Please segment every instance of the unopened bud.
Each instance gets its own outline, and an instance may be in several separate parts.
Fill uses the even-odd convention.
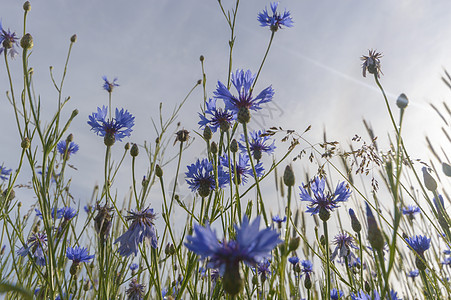
[[[78,115],[79,112],[78,109],[74,109],[72,113],[71,118],[73,118]]]
[[[442,168],[443,172],[446,176],[451,177],[451,166],[448,164],[444,162],[442,164]]]
[[[124,145],[124,148],[127,152],[131,147],[129,142],[128,142]]]
[[[429,173],[426,167],[423,167],[422,169],[423,173],[423,177],[425,186],[428,190],[434,192],[437,188],[437,184],[435,180]]]
[[[355,212],[351,209],[349,209],[349,214],[351,218],[351,226],[353,230],[357,233],[361,231],[361,224],[357,218]]]
[[[160,166],[157,164],[155,168],[155,175],[160,178],[163,176],[163,172]]]
[[[293,186],[295,182],[294,172],[293,171],[291,165],[287,165],[284,172],[283,178],[285,185],[287,185],[289,187]]]
[[[200,59],[201,62],[205,61],[204,60],[204,56],[202,54],[199,59]]]
[[[230,150],[233,154],[234,153],[238,152],[238,141],[237,143],[236,139],[233,139],[230,145]]]
[[[294,237],[296,238],[291,238],[289,242],[289,252],[297,250],[300,244],[300,237]]]
[[[252,283],[253,285],[257,285],[258,283],[258,276],[256,273],[252,278]]]
[[[405,109],[408,105],[409,101],[407,97],[403,92],[397,99],[396,103],[399,108],[401,109]]]
[[[309,290],[309,288],[310,290],[312,286],[311,277],[310,279],[310,274],[308,273],[304,274],[306,275],[305,278],[304,283],[304,287]]]
[[[367,294],[370,294],[371,290],[371,287],[369,283],[367,282],[369,281],[365,281],[364,287]]]
[[[175,248],[173,244],[172,243],[168,243],[165,248],[165,254],[168,256],[174,255],[176,251],[175,252]]]
[[[199,85],[203,82],[202,81],[200,78],[197,82],[198,86]]]
[[[66,139],[66,143],[68,144],[73,141],[73,134],[69,134]]]
[[[30,142],[29,138],[26,137],[22,140],[21,145],[22,149],[26,149],[30,148],[31,144],[31,140]]]
[[[77,40],[77,35],[75,34],[73,35],[72,35],[70,39],[71,43],[75,43]]]
[[[385,242],[380,229],[379,228],[375,218],[368,204],[366,203],[367,216],[368,228],[368,239],[372,248],[378,251],[382,251]]]
[[[139,149],[137,144],[135,143],[134,142],[131,148],[130,153],[132,157],[137,157],[139,154]]]
[[[218,147],[216,143],[217,142],[212,142],[210,148],[211,152],[214,154],[216,154],[218,151]]]
[[[212,136],[212,132],[210,127],[209,126],[205,126],[205,128],[203,134],[204,139],[208,141],[211,140]]]
[[[33,39],[31,35],[32,34],[26,33],[21,39],[20,44],[23,49],[28,49],[26,50],[32,49],[34,44],[33,43]]]
[[[31,5],[29,1],[26,1],[23,5],[23,6],[24,11],[28,11],[27,12],[31,10]]]

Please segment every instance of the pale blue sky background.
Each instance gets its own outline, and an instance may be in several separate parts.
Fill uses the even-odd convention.
[[[382,143],[387,141],[387,131],[392,132],[390,123],[383,100],[372,79],[362,77],[360,56],[372,48],[382,52],[382,82],[393,106],[399,93],[406,93],[411,102],[406,115],[404,134],[411,156],[426,159],[424,135],[436,135],[441,124],[427,103],[438,103],[450,99],[449,91],[440,80],[444,68],[451,68],[451,17],[451,1],[390,1],[281,1],[280,8],[290,9],[295,23],[293,27],[276,32],[274,43],[256,88],[260,90],[271,84],[275,90],[274,115],[265,118],[265,127],[277,125],[302,132],[310,124],[315,129],[306,137],[313,142],[321,141],[323,128],[327,129],[328,137],[346,143],[357,133],[368,139],[361,121],[363,117],[371,122]],[[31,64],[35,70],[35,88],[41,99],[44,109],[54,109],[57,98],[49,77],[48,67],[52,65],[57,75],[61,74],[71,34],[76,33],[79,38],[73,49],[64,94],[72,98],[66,109],[67,115],[76,107],[80,112],[70,128],[81,151],[70,160],[79,170],[73,173],[72,193],[84,205],[95,183],[102,184],[104,140],[88,130],[87,117],[99,106],[107,104],[107,93],[102,90],[102,75],[119,78],[120,87],[114,91],[113,104],[127,109],[137,118],[132,138],[124,140],[143,144],[144,140],[155,141],[151,118],[158,118],[158,102],[163,102],[168,114],[201,76],[199,56],[204,54],[207,74],[207,91],[210,97],[218,80],[226,81],[229,31],[217,2],[213,0],[167,1],[137,1],[48,0],[33,1],[27,29],[35,38]],[[257,0],[247,0],[239,5],[233,67],[257,71],[270,37],[270,30],[259,26],[256,15],[270,2]],[[3,61],[0,65],[0,117],[4,129],[0,151],[0,161],[12,169],[18,164],[19,144],[11,107],[4,96],[8,87]],[[3,0],[1,18],[3,26],[21,33],[23,12],[21,1]],[[199,89],[191,96],[180,117],[181,125],[188,130],[197,130],[198,114],[203,92]],[[130,182],[129,159],[116,183],[119,198],[126,196]],[[193,163],[202,142],[197,138],[193,148],[184,157],[182,166]],[[17,79],[20,74],[20,59],[11,64]],[[295,164],[299,184],[304,165]],[[124,143],[117,143],[115,156],[118,160]],[[225,7],[232,8],[234,2],[223,0]],[[19,180],[25,183],[28,179],[25,171]],[[137,177],[144,175],[145,165]],[[273,189],[271,179],[267,184]],[[141,163],[146,161],[142,154]]]

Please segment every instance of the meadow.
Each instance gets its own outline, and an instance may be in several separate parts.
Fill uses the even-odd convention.
[[[2,109],[9,109],[15,117],[14,129],[19,139],[15,145],[1,145],[18,154],[18,165],[5,161],[0,167],[0,295],[6,299],[372,299],[447,299],[451,293],[449,278],[451,232],[446,185],[451,169],[445,149],[429,144],[430,156],[419,161],[411,158],[403,140],[403,121],[409,110],[409,98],[401,93],[394,104],[390,102],[381,83],[383,60],[381,53],[372,49],[356,58],[362,65],[362,76],[380,91],[380,110],[386,110],[393,129],[387,149],[380,147],[374,129],[364,121],[368,136],[352,136],[353,145],[325,139],[320,143],[312,143],[306,136],[312,127],[287,129],[275,124],[268,128],[255,128],[254,117],[266,109],[277,91],[270,85],[262,85],[258,79],[281,75],[263,68],[280,31],[288,32],[295,24],[289,9],[272,2],[256,11],[255,29],[266,30],[269,39],[258,70],[239,69],[233,64],[238,5],[238,0],[230,8],[218,0],[218,8],[230,33],[228,67],[223,70],[226,80],[218,80],[213,92],[206,89],[205,56],[199,56],[201,77],[169,115],[155,107],[160,114],[153,122],[154,135],[151,141],[132,141],[136,118],[114,95],[121,87],[119,78],[99,77],[105,97],[98,100],[97,109],[88,116],[81,116],[77,109],[68,112],[65,105],[71,100],[64,90],[66,75],[70,72],[71,52],[77,45],[77,35],[67,37],[69,46],[61,77],[56,76],[50,67],[50,80],[57,94],[52,111],[45,111],[33,80],[33,38],[27,27],[27,18],[32,12],[30,1],[23,4],[23,28],[15,31],[0,22],[0,54],[3,58],[2,68],[9,81],[2,83]],[[70,160],[86,147],[77,144],[70,125],[75,118],[86,118],[87,128],[104,146],[104,153],[93,153],[104,166],[102,184],[93,185],[92,197],[87,205],[81,202],[70,183],[77,170]],[[196,116],[186,116],[183,109],[195,88],[204,91]],[[119,190],[114,186],[127,165],[132,169],[130,190]],[[15,191],[30,189],[36,201],[29,208]],[[177,123],[184,118],[197,118],[199,127],[183,128]],[[434,107],[446,125],[451,113],[445,102],[442,108]],[[200,147],[189,165],[181,164],[190,147]],[[137,171],[137,157],[145,157],[147,162],[145,175]],[[18,179],[22,171],[31,174],[27,183]],[[445,70],[443,80],[451,89],[451,78]],[[276,155],[275,149],[283,149],[283,155]],[[281,210],[275,211],[275,197]],[[162,205],[155,205],[156,194]]]

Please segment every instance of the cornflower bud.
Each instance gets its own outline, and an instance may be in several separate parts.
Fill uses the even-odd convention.
[[[29,138],[26,137],[22,140],[21,145],[22,149],[26,149],[30,148],[31,144],[31,140],[30,142]]]
[[[136,143],[132,143],[134,144],[132,145],[130,153],[132,157],[137,157],[139,154],[139,149],[137,144]]]
[[[353,230],[357,233],[361,231],[361,224],[357,218],[355,212],[351,209],[349,209],[349,214],[351,218],[351,226]]]
[[[382,251],[382,250],[384,246],[384,239],[376,221],[376,220],[368,204],[366,204],[367,213],[368,231],[368,239],[372,248],[378,251]]]
[[[75,34],[73,34],[70,39],[71,42],[74,43],[77,41],[77,35]]]
[[[451,177],[451,166],[448,164],[444,162],[442,164],[442,170],[443,172],[446,176]]]
[[[312,285],[311,278],[310,279],[310,274],[308,273],[305,274],[304,286],[307,290],[311,289]]]
[[[426,188],[430,191],[434,192],[437,188],[437,184],[435,180],[429,173],[426,167],[424,167],[422,168],[424,183]]]
[[[407,97],[403,92],[397,99],[396,103],[399,108],[401,109],[405,109],[408,105],[409,101]]]
[[[237,143],[236,139],[233,139],[230,145],[230,150],[233,154],[234,153],[238,152],[238,141]]]
[[[160,178],[163,176],[163,172],[160,166],[157,164],[155,168],[155,175]]]
[[[20,42],[21,47],[28,50],[33,48],[33,39],[31,35],[32,34],[26,33],[22,38]]]
[[[199,59],[200,59],[201,62],[205,61],[204,60],[204,56],[202,54]]]
[[[283,178],[285,185],[287,185],[289,187],[293,186],[295,182],[295,179],[293,171],[291,165],[287,165],[284,172]]]
[[[31,5],[29,1],[26,1],[23,5],[23,6],[24,11],[28,11],[27,12],[31,10]]]
[[[218,147],[216,143],[216,142],[213,141],[211,144],[211,145],[210,149],[213,154],[219,153],[218,152]]]
[[[131,147],[129,142],[128,142],[124,145],[124,148],[127,152],[130,148]]]
[[[212,136],[212,132],[210,127],[209,126],[205,126],[205,128],[203,134],[204,139],[208,141],[211,140]]]
[[[300,237],[294,237],[296,238],[291,238],[289,242],[289,250],[288,250],[289,252],[297,250],[300,244]]]

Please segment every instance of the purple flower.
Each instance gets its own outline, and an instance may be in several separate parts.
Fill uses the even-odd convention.
[[[232,122],[235,118],[234,113],[226,109],[217,108],[216,103],[216,99],[210,99],[206,104],[207,109],[205,110],[205,114],[198,113],[201,120],[197,123],[202,127],[209,126],[213,132],[216,132],[219,127],[223,131],[227,131],[230,127]]]
[[[414,269],[416,270],[409,271],[407,275],[409,277],[414,278],[418,276],[419,276],[419,271],[418,269]]]
[[[361,291],[356,294],[352,293],[351,295],[351,299],[354,300],[381,300],[379,293],[375,289],[373,292],[373,297],[370,295],[361,290]]]
[[[425,236],[418,235],[405,239],[406,241],[413,250],[419,254],[417,255],[423,256],[424,252],[430,248],[430,245],[431,239],[429,239]]]
[[[232,167],[231,171],[233,176],[232,177],[233,182],[235,182],[235,172],[237,175],[237,184],[246,184],[248,175],[253,177],[253,171],[250,162],[249,157],[245,154],[239,154],[238,162],[236,164],[236,172],[232,161],[230,162]],[[227,155],[223,156],[225,157],[220,157],[220,164],[225,170],[227,181],[228,182],[230,181],[229,172],[229,160]],[[264,173],[264,169],[262,163],[255,164],[255,169],[257,177],[261,177]]]
[[[256,160],[260,160],[263,152],[268,154],[272,154],[276,148],[274,139],[270,145],[270,136],[261,136],[266,132],[263,130],[258,131],[254,131],[250,133],[249,142],[249,147],[253,155]],[[243,133],[241,136],[241,140],[243,144],[239,143],[240,149],[244,152],[248,151],[245,142],[245,137]]]
[[[122,109],[119,111],[116,107],[115,116],[112,120],[106,119],[107,111],[107,107],[103,106],[102,109],[97,107],[97,113],[93,113],[89,118],[88,124],[92,127],[91,129],[98,135],[104,137],[113,141],[112,145],[116,139],[121,142],[122,138],[130,136],[134,125],[134,117],[126,110]]]
[[[119,254],[123,256],[130,256],[133,252],[136,256],[138,251],[138,246],[145,238],[149,238],[151,241],[151,245],[153,248],[157,248],[158,242],[153,221],[156,217],[156,215],[150,207],[141,211],[133,212],[135,211],[129,211],[129,215],[124,218],[128,221],[132,221],[132,223],[126,232],[118,238],[116,240],[114,243],[120,243],[118,250]]]
[[[279,216],[277,215],[272,217],[273,222],[277,223],[280,227],[281,223],[285,222],[287,218],[286,215],[283,219]]]
[[[339,207],[338,203],[347,201],[350,196],[351,192],[347,187],[345,181],[338,184],[334,193],[325,193],[325,180],[318,177],[315,177],[310,186],[313,196],[310,196],[307,189],[300,185],[300,200],[310,202],[306,211],[311,213],[311,215],[318,214],[321,210],[326,211],[329,213],[333,211],[334,209]]]
[[[11,174],[12,170],[13,169],[9,169],[5,168],[2,164],[2,166],[0,166],[0,179],[3,180],[7,180],[9,175]]]
[[[279,29],[282,29],[282,26],[291,27],[293,26],[293,21],[289,11],[285,10],[283,14],[276,12],[279,2],[274,2],[270,4],[272,14],[270,15],[266,7],[262,12],[258,14],[258,21],[260,22],[260,26],[264,27],[268,26],[273,33]]]
[[[298,257],[296,256],[291,256],[293,257],[288,258],[288,260],[293,266],[295,265],[300,261]]]
[[[414,215],[420,213],[421,211],[421,210],[418,206],[410,205],[402,209],[402,211],[403,215],[407,215],[408,216],[410,220],[412,220],[414,219]]]
[[[132,279],[126,292],[128,299],[133,300],[140,300],[144,299],[145,289],[145,285],[138,283],[136,278],[132,278]]]
[[[232,74],[232,82],[238,93],[238,96],[232,95],[225,85],[219,81],[215,92],[214,93],[215,97],[223,100],[225,104],[225,108],[236,113],[242,108],[246,108],[250,110],[257,110],[261,109],[260,105],[271,101],[275,91],[270,86],[263,90],[257,97],[253,98],[251,89],[255,76],[253,76],[250,70],[245,72],[242,70],[237,70],[235,74]]]
[[[236,239],[227,241],[219,242],[215,233],[208,224],[204,227],[197,225],[194,226],[195,236],[188,236],[185,245],[189,250],[199,255],[201,259],[209,258],[207,268],[218,268],[222,276],[228,268],[233,267],[242,261],[248,265],[254,266],[265,258],[269,257],[271,252],[275,246],[281,242],[279,235],[276,231],[268,228],[259,231],[260,219],[260,215],[255,219],[253,223],[249,224],[249,221],[245,215],[240,228],[235,225],[236,235]]]
[[[313,263],[311,261],[307,260],[301,260],[300,262],[301,270],[300,270],[302,274],[306,274],[310,275],[313,271]]]
[[[202,161],[198,159],[196,163],[191,165],[192,166],[187,166],[188,170],[185,174],[186,178],[186,181],[193,192],[198,192],[201,197],[207,197],[211,191],[215,190],[216,185],[215,180],[215,176],[213,166],[211,162],[207,159],[203,159]],[[222,188],[227,184],[229,176],[223,172],[221,168],[218,168],[218,188]]]
[[[69,207],[65,207],[61,209],[62,216],[66,222],[70,220],[78,214],[78,212],[73,208]]]
[[[262,281],[266,280],[271,273],[270,267],[271,263],[272,262],[267,259],[264,259],[263,261],[257,264],[257,272],[260,277]]]
[[[331,261],[334,260],[337,255],[341,258],[346,258],[348,259],[348,263],[352,265],[355,260],[357,259],[353,253],[352,254],[351,248],[355,249],[359,248],[354,245],[352,236],[351,236],[346,233],[342,233],[335,236],[334,243],[336,247],[330,258]]]
[[[63,217],[63,210],[61,209],[57,209],[56,212],[56,217],[55,214],[55,208],[52,208],[51,214],[51,218],[54,219],[59,219]],[[39,209],[35,209],[36,215],[38,217],[41,219],[42,219],[42,213]]]
[[[67,150],[67,159],[69,159],[70,155],[74,154],[79,150],[79,146],[76,143],[72,142],[69,143],[69,146],[67,146],[67,141],[63,140],[63,141],[58,142],[57,146],[57,150],[63,157],[66,153],[66,148]]]
[[[342,292],[344,291],[338,290],[335,288],[334,287],[331,291],[330,299],[335,300],[337,300],[343,297],[344,293]]]
[[[9,28],[7,31],[2,27],[1,21],[0,24],[0,54],[2,54],[5,50],[5,54],[9,49],[9,54],[12,59],[14,59],[17,54],[18,56],[18,52],[15,47],[15,46],[19,47],[19,38],[17,37],[15,32],[11,32]]]
[[[118,78],[114,78],[114,80],[112,82],[108,81],[107,77],[106,76],[102,76],[103,81],[104,79],[103,89],[110,93],[112,93],[112,92],[115,86],[116,87],[120,85],[115,82],[119,79]]]
[[[138,264],[134,263],[131,263],[129,267],[131,271],[136,271],[138,268],[139,267]]]
[[[88,262],[93,258],[96,256],[94,255],[89,255],[88,249],[83,247],[83,248],[77,246],[73,248],[72,247],[68,247],[66,251],[66,255],[68,259],[72,260],[74,264],[78,264],[77,265],[81,263]]]
[[[17,250],[17,254],[23,257],[27,256],[29,253],[36,260],[36,264],[40,266],[45,266],[46,262],[45,256],[44,254],[47,249],[47,235],[44,233],[35,233],[33,232],[29,238],[26,245]]]

